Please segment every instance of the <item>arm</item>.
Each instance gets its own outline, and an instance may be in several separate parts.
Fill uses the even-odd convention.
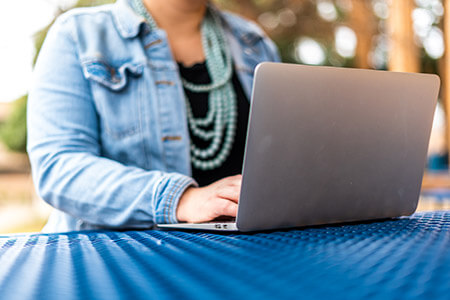
[[[89,223],[101,226],[115,228],[125,227],[146,228],[155,223],[177,223],[176,210],[179,199],[184,190],[195,183],[190,177],[175,173],[166,173],[158,171],[150,171],[123,165],[115,161],[101,157],[97,113],[91,94],[89,84],[83,75],[76,51],[76,44],[71,34],[70,19],[60,18],[51,29],[41,51],[35,70],[33,87],[30,92],[28,107],[28,150],[31,162],[34,181],[39,195],[52,206]]]

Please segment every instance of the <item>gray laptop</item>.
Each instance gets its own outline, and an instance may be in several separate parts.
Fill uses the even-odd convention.
[[[440,85],[439,77],[435,75],[404,73],[343,68],[321,67],[275,63],[262,63],[257,68],[255,74],[241,190],[236,222],[213,222],[197,224],[186,223],[157,225],[166,228],[175,228],[234,231],[252,231],[389,218],[412,214],[416,209],[419,196],[434,112]]]

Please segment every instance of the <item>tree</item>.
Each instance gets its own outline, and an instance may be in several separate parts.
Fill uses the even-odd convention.
[[[369,60],[369,54],[372,50],[373,47],[372,42],[373,38],[377,32],[377,24],[375,15],[372,12],[371,1],[363,0],[352,0],[353,9],[349,15],[349,23],[350,27],[354,29],[357,39],[357,44],[355,56],[355,66],[359,68],[371,68],[371,64]]]
[[[413,0],[406,0],[404,1],[392,1],[390,9],[390,16],[388,20],[388,27],[391,43],[391,48],[389,54],[389,70],[393,71],[414,72],[420,72],[420,61],[418,48],[415,42],[412,17],[412,12],[415,5]]]

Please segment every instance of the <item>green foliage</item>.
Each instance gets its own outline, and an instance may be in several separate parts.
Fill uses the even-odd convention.
[[[13,151],[24,152],[26,151],[26,111],[27,95],[21,97],[14,102],[14,107],[11,114],[6,121],[0,128],[0,138],[7,148]]]

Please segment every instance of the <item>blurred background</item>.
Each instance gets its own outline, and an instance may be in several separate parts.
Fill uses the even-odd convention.
[[[427,168],[424,178],[418,210],[450,209],[450,174],[448,170],[450,109],[450,70],[450,55],[446,55],[450,46],[450,0],[214,0],[220,7],[237,13],[258,23],[277,44],[284,62],[399,71],[434,73],[440,75],[442,80],[442,89],[435,117],[429,151]],[[71,0],[17,0],[0,2],[0,102],[0,234],[39,231],[45,223],[51,208],[38,198],[34,190],[30,174],[30,168],[25,150],[26,146],[26,101],[34,63],[47,31],[57,16],[74,7],[101,5],[115,1]]]

